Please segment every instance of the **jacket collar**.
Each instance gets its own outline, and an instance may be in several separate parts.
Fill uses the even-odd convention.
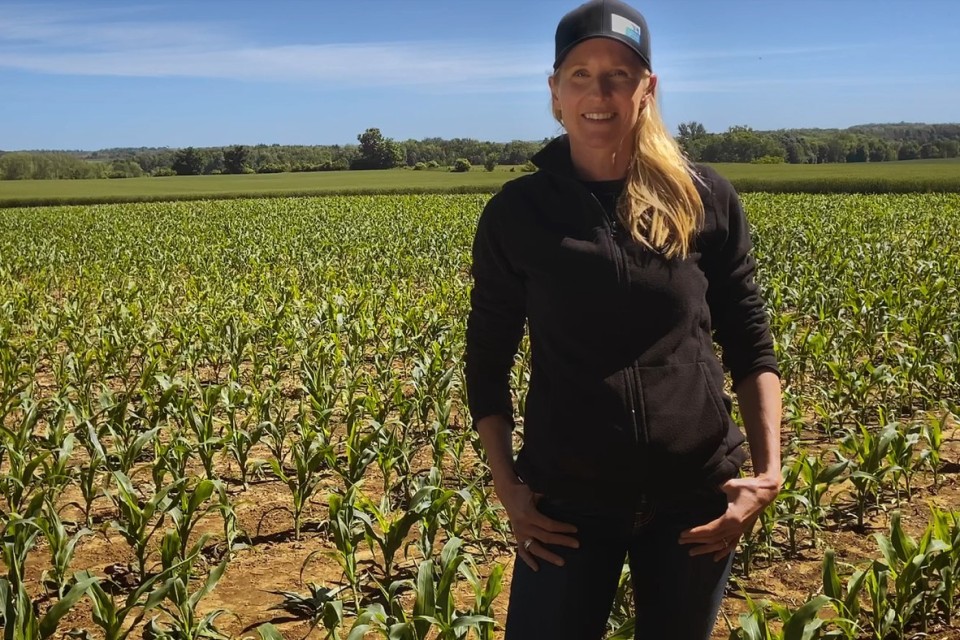
[[[532,157],[531,161],[539,168],[577,181],[577,175],[571,159],[569,139],[567,133],[553,139]]]

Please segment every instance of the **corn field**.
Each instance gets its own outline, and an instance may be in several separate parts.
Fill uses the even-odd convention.
[[[467,415],[462,365],[472,237],[486,195],[410,195],[273,199],[13,209],[0,213],[0,463],[2,558],[0,623],[6,640],[51,637],[193,639],[201,638],[492,639],[501,637],[514,543]],[[784,380],[783,491],[739,546],[734,573],[714,636],[734,640],[960,638],[960,528],[957,425],[960,408],[960,195],[774,195],[744,194]],[[610,617],[608,638],[633,639],[631,582],[626,566]],[[524,407],[530,348],[524,338],[512,377],[519,418]]]

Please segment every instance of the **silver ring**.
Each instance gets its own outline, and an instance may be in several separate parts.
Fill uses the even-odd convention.
[[[534,539],[530,538],[525,541],[524,540],[523,547],[525,551],[529,551],[530,546],[534,543]]]
[[[726,538],[724,537],[721,538],[724,547],[728,547],[729,545],[729,544]]]

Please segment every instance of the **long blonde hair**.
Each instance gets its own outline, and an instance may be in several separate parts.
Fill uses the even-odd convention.
[[[693,176],[700,180],[674,138],[670,135],[662,119],[655,95],[652,95],[641,110],[634,132],[635,141],[624,190],[617,204],[617,213],[621,222],[636,242],[671,259],[687,257],[692,249],[695,235],[703,223],[704,205],[693,181]],[[560,112],[554,108],[554,117],[563,125]]]

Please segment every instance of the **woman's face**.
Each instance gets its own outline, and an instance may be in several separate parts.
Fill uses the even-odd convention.
[[[645,101],[651,99],[656,83],[656,76],[649,74],[638,56],[624,44],[608,38],[592,38],[581,43],[568,53],[556,73],[549,78],[554,113],[560,112],[564,126],[570,136],[571,147],[616,153],[625,139],[632,142],[632,134]]]

